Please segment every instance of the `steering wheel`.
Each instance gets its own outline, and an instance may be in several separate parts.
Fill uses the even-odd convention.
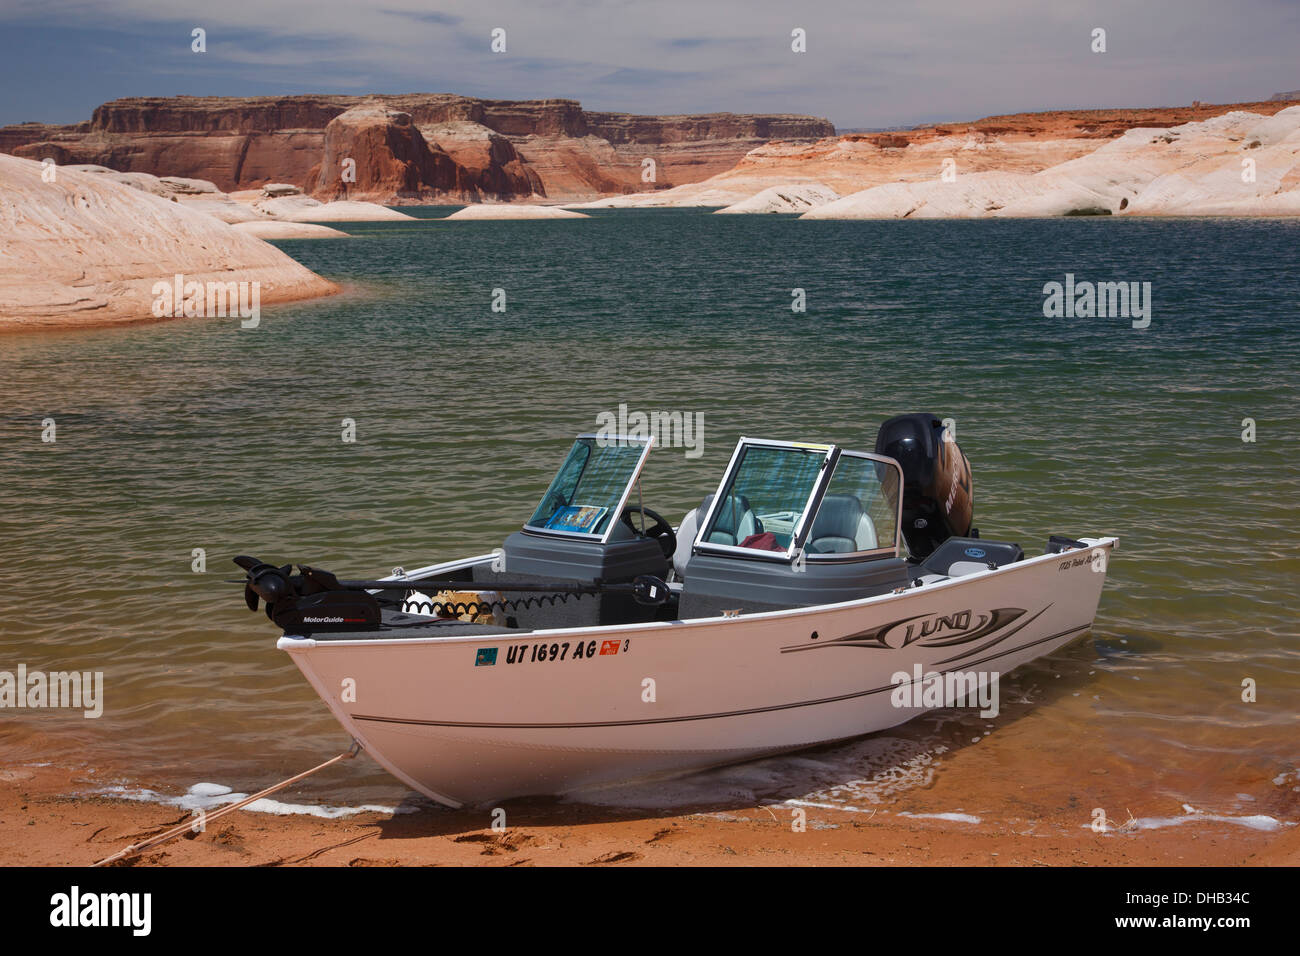
[[[671,525],[665,518],[648,508],[636,505],[626,505],[620,518],[636,533],[641,533],[632,519],[633,512],[638,513],[653,522],[645,529],[644,536],[656,540],[667,559],[671,560],[675,552],[677,540]]]

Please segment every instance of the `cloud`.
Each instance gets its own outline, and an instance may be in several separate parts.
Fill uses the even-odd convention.
[[[462,22],[461,17],[432,11],[415,11],[393,10],[381,10],[382,13],[393,16],[404,17],[421,22],[450,26],[455,26]]]
[[[1030,0],[927,0],[867,7],[858,0],[806,0],[798,6],[737,0],[655,0],[504,0],[495,4],[450,0],[431,10],[427,0],[384,0],[370,8],[359,0],[229,0],[171,0],[164,10],[153,0],[115,0],[111,7],[88,0],[49,0],[0,10],[9,65],[0,64],[10,108],[29,115],[43,103],[79,102],[82,113],[125,86],[136,95],[177,93],[176,83],[152,83],[151,76],[192,77],[185,90],[246,95],[250,92],[457,92],[499,98],[570,97],[591,108],[640,112],[803,112],[829,117],[843,127],[864,127],[1073,106],[1135,106],[1254,99],[1297,86],[1293,50],[1300,10],[1279,0],[1239,0],[1229,9],[1208,0],[1124,0],[1047,4]],[[13,83],[39,67],[24,45],[59,47],[61,78],[44,94],[37,83],[15,92]],[[198,25],[208,33],[208,53],[189,55],[189,31]],[[124,59],[135,63],[132,82],[103,83],[110,70],[119,77]],[[807,31],[807,53],[792,52],[789,35],[796,26]],[[1091,53],[1091,30],[1107,29],[1107,53]],[[491,52],[491,33],[498,26],[506,31],[507,53]],[[91,48],[91,34],[99,47],[116,42],[131,55],[118,57]]]

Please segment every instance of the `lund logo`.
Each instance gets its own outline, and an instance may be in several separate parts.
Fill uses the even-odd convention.
[[[918,643],[922,646],[939,647],[965,643],[976,640],[1017,619],[1025,613],[1024,609],[1005,608],[976,614],[969,609],[945,615],[922,615],[897,621],[880,628],[852,636],[849,640],[887,648],[902,648]]]
[[[970,609],[944,616],[935,616],[918,621],[914,619],[897,625],[884,634],[880,636],[881,643],[891,647],[904,647],[924,638],[954,633],[963,634],[970,630],[971,612]],[[901,628],[903,633],[898,633]]]
[[[943,615],[928,613],[896,620],[882,626],[829,640],[815,640],[811,642],[782,648],[782,653],[824,647],[846,646],[889,649],[899,649],[912,646],[938,648],[968,645],[1002,631],[987,647],[1015,633],[1043,613],[1046,608],[1027,618],[1025,608],[1000,608],[978,612],[968,609]],[[958,657],[964,657],[976,652],[981,648],[971,648]],[[1007,630],[1008,626],[1018,621],[1018,625]]]

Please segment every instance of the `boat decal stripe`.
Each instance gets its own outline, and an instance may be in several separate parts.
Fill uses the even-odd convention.
[[[1048,605],[1033,616],[1020,622],[1004,633],[977,647],[971,648],[955,656],[936,662],[936,666],[952,663],[978,653],[998,644],[1017,633],[1034,621],[1052,606]]]
[[[528,723],[440,721],[355,714],[349,715],[352,720],[399,724],[444,727],[511,729],[561,729],[633,726],[725,718],[829,704],[895,690],[898,684],[891,684],[884,686],[821,699],[724,712],[673,717],[665,717],[635,720],[601,721],[577,723]],[[1094,625],[1090,623],[1063,630],[1031,642],[971,662],[966,666],[974,666],[1073,634],[1088,630]]]
[[[948,615],[920,614],[889,622],[885,625],[827,640],[815,640],[781,648],[782,654],[831,647],[857,647],[894,650],[915,644],[922,647],[954,647],[978,642],[992,634],[998,635],[991,640],[958,656],[937,662],[941,664],[978,652],[1011,636],[1051,608],[1049,603],[1027,620],[1021,620],[1027,612],[1021,608],[1000,608],[974,614],[970,609]],[[962,630],[942,636],[944,624],[950,629],[954,622],[965,622]],[[1019,620],[1019,624],[1010,630],[1006,628]],[[905,636],[897,633],[905,628]],[[926,629],[931,626],[937,633]]]

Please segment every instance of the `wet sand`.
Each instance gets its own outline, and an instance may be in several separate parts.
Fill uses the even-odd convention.
[[[505,830],[492,830],[492,809],[450,810],[427,806],[396,814],[363,813],[340,819],[236,811],[215,821],[201,834],[179,838],[115,866],[585,866],[589,865],[712,866],[751,865],[1180,866],[1300,865],[1300,827],[1267,832],[1221,822],[1197,821],[1156,829],[1124,829],[1099,835],[1080,822],[1079,810],[1039,811],[1034,808],[1060,796],[1022,785],[1011,806],[1023,815],[976,824],[914,815],[952,806],[956,796],[940,781],[906,802],[908,808],[858,812],[807,806],[803,830],[795,829],[795,806],[734,802],[726,806],[651,811],[591,806],[545,798],[505,803]],[[0,865],[85,866],[194,817],[174,807],[103,797],[76,797],[105,783],[103,769],[92,775],[53,767],[22,767],[0,771]],[[1154,800],[1151,806],[1128,808],[1135,818],[1175,815],[1174,809]],[[277,795],[288,803],[311,803],[311,784]],[[988,803],[994,793],[964,796],[964,803]]]

